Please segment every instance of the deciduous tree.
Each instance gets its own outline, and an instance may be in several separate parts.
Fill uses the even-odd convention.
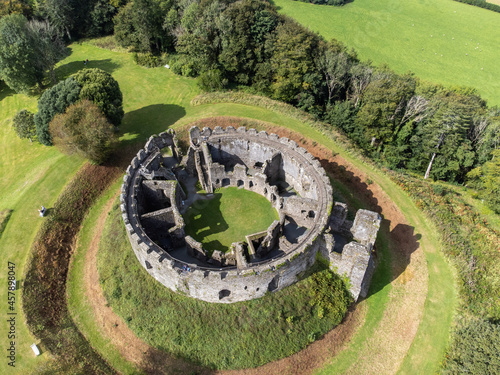
[[[3,17],[0,20],[0,74],[9,87],[17,92],[28,92],[31,88],[37,84],[41,84],[44,72],[36,63],[36,59],[40,57],[36,55],[33,44],[33,39],[29,33],[27,27],[27,21],[25,17],[21,15],[16,14]]]
[[[53,137],[54,144],[64,152],[69,154],[78,153],[95,163],[99,164],[105,161],[116,142],[117,138],[113,125],[108,122],[106,118],[95,104],[88,100],[84,100],[68,107],[65,113],[56,115],[50,124],[50,131]]]
[[[304,81],[304,75],[315,72],[314,58],[318,52],[319,37],[311,32],[309,32],[293,21],[288,20],[276,28],[276,37],[275,50],[271,60],[271,64],[273,72],[273,82],[271,85],[272,94],[274,98],[288,102],[292,102],[302,90]]]
[[[117,81],[109,73],[97,68],[80,70],[74,77],[75,81],[81,86],[81,90],[79,93],[79,99],[87,99],[95,103],[102,112],[111,123],[116,126],[120,124],[124,114],[122,103],[123,101],[123,97]]]
[[[29,33],[32,40],[31,44],[36,58],[32,63],[37,66],[38,70],[43,72],[48,71],[49,75],[54,85],[57,82],[54,71],[55,64],[64,56],[65,48],[64,44],[58,34],[57,30],[46,21],[32,20],[28,22],[27,27]]]
[[[72,0],[44,0],[42,3],[41,8],[43,16],[55,27],[61,37],[65,34],[71,41],[71,32],[74,27],[75,22],[76,18],[76,14],[74,4]]]

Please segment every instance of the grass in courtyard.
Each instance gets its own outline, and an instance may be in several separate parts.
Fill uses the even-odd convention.
[[[351,297],[340,278],[325,268],[322,262],[317,262],[313,273],[297,284],[255,300],[230,304],[214,304],[183,296],[171,291],[151,277],[138,262],[127,238],[121,218],[120,209],[116,203],[106,222],[98,255],[98,266],[101,284],[108,301],[114,311],[122,317],[133,331],[151,345],[210,368],[242,368],[255,367],[276,359],[291,355],[323,335],[339,323],[347,310]],[[325,305],[317,301],[327,301],[332,304]]]
[[[399,73],[414,72],[419,78],[442,84],[468,86],[477,88],[490,105],[500,105],[500,81],[496,79],[497,63],[500,58],[500,51],[498,47],[500,14],[488,10],[449,0],[410,0],[406,1],[386,0],[356,0],[342,7],[322,6],[288,0],[273,0],[281,12],[291,17],[312,30],[318,32],[328,40],[334,38],[343,42],[347,47],[355,49],[363,60],[370,60],[379,65],[384,63]]]
[[[245,241],[245,236],[251,234],[264,231],[271,225],[274,220],[279,220],[277,212],[266,198],[256,193],[234,187],[226,187],[215,191],[213,198],[206,200],[199,200],[189,207],[184,217],[186,226],[185,230],[187,234],[203,244],[204,248],[210,252],[216,250],[227,252],[233,242]]]

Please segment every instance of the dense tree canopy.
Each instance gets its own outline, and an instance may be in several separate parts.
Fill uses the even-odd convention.
[[[34,45],[34,40],[28,30],[28,21],[24,16],[17,14],[2,17],[0,20],[0,74],[9,87],[17,92],[27,92],[34,86],[41,83],[44,72],[36,62],[39,57],[35,52]]]
[[[28,22],[24,16],[17,15],[3,17],[0,21],[0,73],[4,78],[9,87],[18,92],[27,92],[35,85],[42,85],[42,81],[47,71],[54,84],[56,81],[53,69],[57,61],[63,56],[65,48],[60,38],[58,37],[57,30],[46,21],[42,21],[32,20]]]
[[[94,102],[112,125],[118,126],[123,118],[122,95],[118,84],[114,78],[108,73],[100,69],[95,68],[82,70],[75,75],[59,83],[43,93],[38,103],[38,112],[35,116],[35,121],[39,142],[45,145],[51,145],[52,141],[48,126],[56,114],[60,114],[64,112],[68,106],[80,100],[86,99]]]
[[[172,37],[168,25],[168,15],[174,2],[170,0],[133,0],[123,7],[121,9],[114,19],[115,29],[115,33],[117,40],[122,46],[126,47],[133,46],[137,51],[144,52],[158,53],[169,49],[172,45]]]
[[[26,110],[21,110],[14,116],[13,120],[12,125],[17,135],[22,139],[27,137],[31,141],[36,140],[36,127],[34,121],[34,114]]]
[[[53,80],[52,68],[60,55],[60,44],[55,37],[56,32],[68,38],[111,33],[113,28],[118,42],[139,52],[137,60],[155,64],[162,62],[168,52],[168,62],[175,73],[198,78],[199,86],[208,91],[243,85],[250,86],[253,91],[290,103],[341,129],[370,156],[394,168],[406,168],[436,179],[462,182],[469,171],[492,160],[494,150],[499,149],[500,111],[494,108],[488,109],[474,90],[461,88],[446,88],[420,81],[410,74],[399,75],[385,67],[375,67],[369,62],[361,62],[354,53],[335,40],[327,41],[277,12],[273,5],[259,0],[110,0],[40,0],[35,7],[23,0],[0,2],[2,14],[25,13],[50,22],[33,21],[28,25],[22,16],[5,16],[0,28],[3,37],[0,43],[0,74],[7,84],[19,91],[27,91],[36,84],[40,84],[47,71]],[[78,98],[94,101],[111,123],[117,126],[123,115],[121,92],[110,74],[85,72],[75,77],[81,89]],[[35,118],[41,142],[49,142],[48,121],[67,106],[57,104],[47,117],[42,111]],[[319,0],[314,3],[344,3]],[[36,120],[44,117],[43,126]]]
[[[453,343],[447,361],[447,365],[444,374],[500,374],[500,325],[486,320],[478,320],[474,319],[456,330],[456,339]]]
[[[64,112],[69,105],[75,103],[80,97],[81,86],[72,76],[67,79],[57,84],[43,93],[38,102],[38,111],[34,118],[38,138],[39,142],[45,145],[52,145],[52,138],[49,129],[49,125],[56,114],[64,113]]]
[[[81,86],[81,90],[79,93],[79,99],[87,99],[96,104],[112,125],[119,126],[124,114],[122,103],[123,101],[123,97],[117,81],[109,73],[97,68],[80,70],[74,77],[75,81]]]
[[[30,20],[27,26],[32,42],[32,47],[36,58],[33,62],[36,66],[38,71],[44,72],[48,71],[50,78],[54,84],[57,83],[54,71],[54,66],[64,55],[65,47],[55,28],[46,21]]]

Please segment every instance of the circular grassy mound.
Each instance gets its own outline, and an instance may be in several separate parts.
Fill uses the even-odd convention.
[[[210,368],[231,369],[255,367],[290,355],[300,350],[340,323],[352,298],[340,278],[330,271],[323,262],[317,261],[300,282],[275,293],[270,293],[259,299],[231,304],[213,304],[186,297],[171,291],[152,278],[136,259],[125,232],[119,207],[115,205],[106,222],[97,259],[101,286],[109,304],[117,314],[121,316],[138,336],[152,346]]]
[[[266,198],[256,193],[234,187],[228,187],[216,190],[211,199],[197,201],[189,207],[184,217],[186,234],[203,243],[203,247],[210,252],[214,250],[228,251],[232,243],[246,240],[244,236],[267,230],[274,220],[279,220],[277,212]]]

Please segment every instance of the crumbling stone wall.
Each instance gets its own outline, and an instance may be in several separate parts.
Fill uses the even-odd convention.
[[[363,230],[368,214],[353,223],[353,236],[360,241],[349,245],[341,254],[335,253],[335,240],[328,232],[333,229],[348,231],[351,224],[346,226],[345,211],[335,206],[335,219],[331,218],[333,204],[331,187],[327,175],[317,160],[293,141],[252,129],[217,128],[190,129],[191,147],[184,161],[187,172],[198,176],[208,190],[224,186],[239,186],[265,196],[280,213],[280,221],[273,223],[263,235],[264,239],[255,251],[256,257],[249,262],[243,254],[246,244],[235,243],[228,254],[216,253],[211,260],[213,265],[201,266],[194,262],[194,258],[204,262],[209,260],[202,244],[184,234],[184,223],[179,211],[181,189],[170,189],[167,195],[170,206],[145,214],[143,199],[158,192],[141,190],[145,187],[151,190],[155,176],[167,177],[158,157],[159,150],[169,146],[175,156],[179,155],[174,131],[170,131],[150,138],[144,147],[132,161],[125,176],[120,197],[122,214],[128,237],[138,260],[153,277],[171,290],[209,302],[229,303],[261,297],[267,292],[281,289],[297,281],[297,276],[313,264],[318,250],[330,260],[332,268],[352,279],[351,284],[356,284],[350,289],[356,299],[366,289],[372,274],[362,271],[374,267],[371,252],[376,234],[376,221],[373,216],[371,228],[375,233]],[[173,249],[161,247],[148,236],[143,226],[146,220],[155,220],[167,222],[174,247],[185,246],[186,252],[193,258],[193,262],[182,261],[171,255]],[[289,243],[281,236],[283,223],[286,215],[296,218],[309,229],[293,244]],[[298,196],[281,197],[277,184],[278,180],[283,180],[294,189]],[[273,258],[262,260],[271,248],[286,243],[286,247]],[[160,194],[154,198],[161,202],[163,198]]]

